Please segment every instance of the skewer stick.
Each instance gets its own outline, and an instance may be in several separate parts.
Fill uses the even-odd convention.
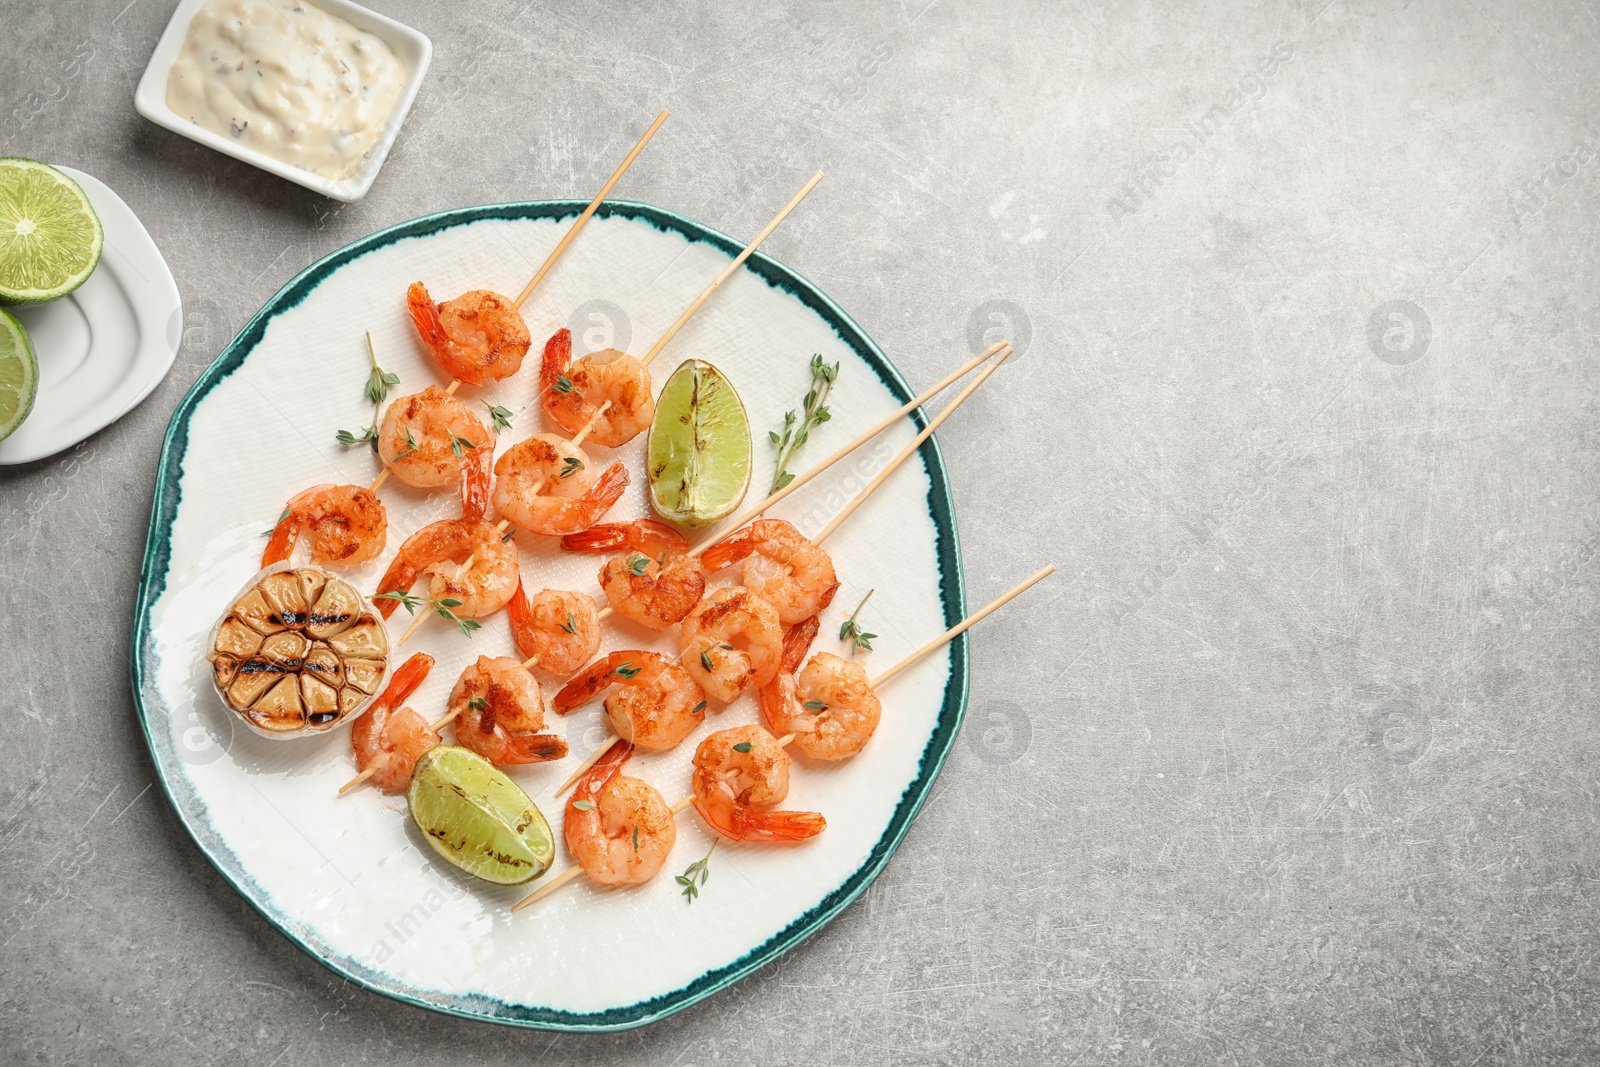
[[[532,294],[558,260],[650,141],[671,113],[664,108],[651,125],[639,139],[610,177],[514,301],[515,306],[520,307]]]
[[[605,413],[612,405],[612,400],[606,400],[602,404],[588,421],[572,439],[572,445],[581,447],[583,441]]]
[[[820,543],[830,535],[864,503],[876,489],[919,449],[922,443],[994,373],[1001,367],[1011,353],[1008,348],[976,378],[964,388],[944,410],[924,427],[917,437],[880,471],[861,493],[844,507],[841,511],[812,541]]]
[[[596,763],[613,747],[617,739],[613,734],[608,741],[597,747],[563,783],[554,791],[553,795],[558,796],[564,793],[570,788]]]
[[[377,772],[375,767],[361,772],[339,788],[338,795],[342,797],[355,789],[373,776]]]
[[[642,363],[647,367],[679,331],[720,286],[740,268],[746,260],[823,178],[823,171],[817,171],[800,190],[714,280],[708,285],[643,357]]]
[[[933,397],[1008,346],[1007,342],[1001,340],[908,402],[828,457],[758,504],[741,514],[728,528],[731,533],[764,513],[840,461],[897,421]],[[724,534],[719,538],[705,542],[691,549],[688,554],[696,558],[728,535]]]
[[[1054,565],[1046,565],[1033,575],[1002,595],[982,609],[948,630],[892,667],[871,684],[875,690],[990,615],[1053,572]],[[536,891],[518,902],[512,908],[513,913],[524,909],[573,880],[583,868],[574,863]],[[693,805],[693,795],[673,804],[672,810],[675,816]],[[786,747],[798,736],[792,733],[778,739],[779,745]]]

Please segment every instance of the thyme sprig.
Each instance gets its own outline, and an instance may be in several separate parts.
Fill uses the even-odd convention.
[[[859,650],[872,651],[871,641],[879,636],[877,634],[864,631],[858,622],[858,617],[875,590],[870,588],[850,617],[840,626],[839,641],[852,641],[851,652],[852,657]]]
[[[512,426],[513,413],[503,406],[491,404],[487,401],[481,401],[488,410],[492,418],[493,426],[493,432],[497,435]]]
[[[460,618],[452,609],[460,606],[462,602],[458,598],[449,597],[434,599],[416,596],[406,591],[392,591],[379,594],[373,599],[387,599],[395,601],[405,607],[409,613],[414,614],[419,605],[429,607],[442,617],[454,624],[464,636],[470,636],[482,626],[477,620]]]
[[[713,840],[711,847],[703,858],[689,865],[683,874],[675,876],[675,881],[682,887],[682,894],[690,904],[698,897],[700,890],[707,882],[709,875],[708,863],[720,842],[720,837]]]
[[[810,429],[829,421],[831,415],[826,403],[838,375],[840,363],[826,364],[820,354],[815,354],[811,361],[812,382],[799,414],[792,410],[786,412],[783,432],[769,431],[769,439],[776,449],[775,470],[769,493],[777,492],[793,481],[795,476],[786,469],[808,440]]]
[[[399,383],[399,376],[383,370],[377,363],[374,343],[368,330],[366,336],[371,368],[364,392],[374,406],[374,415],[372,423],[364,429],[359,436],[346,430],[338,430],[337,439],[342,446],[353,446],[364,442],[369,443],[373,452],[378,452],[378,408],[386,398],[389,387]]]

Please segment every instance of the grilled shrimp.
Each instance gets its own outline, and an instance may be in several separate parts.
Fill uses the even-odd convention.
[[[495,465],[494,504],[501,515],[532,533],[555,536],[573,533],[593,526],[620,497],[630,481],[627,471],[619,461],[597,477],[582,449],[555,434],[536,434],[509,448]]]
[[[516,660],[508,657],[481,657],[463,671],[451,694],[449,708],[455,714],[454,731],[457,743],[478,753],[497,765],[526,764],[565,758],[569,746],[558,736],[544,732],[544,697],[536,679]]]
[[[398,601],[384,594],[408,592],[420,574],[430,575],[429,597],[434,600],[453,599],[461,602],[452,609],[459,618],[482,618],[505,606],[521,583],[516,548],[502,538],[497,528],[488,522],[447,519],[426,525],[405,541],[379,583],[376,603],[386,619],[392,613]],[[461,564],[469,564],[463,573]]]
[[[650,427],[654,412],[653,386],[648,370],[637,358],[611,348],[571,361],[571,331],[563,328],[552,335],[545,345],[541,371],[541,405],[554,421],[570,434],[576,434],[609,403],[589,432],[590,439],[603,446],[619,447]]]
[[[617,651],[597,661],[574,677],[554,698],[553,707],[558,714],[566,714],[614,686],[620,687],[606,697],[605,707],[617,736],[646,751],[662,751],[673,747],[704,721],[706,702],[703,692],[684,668],[666,657],[650,651]]]
[[[830,604],[839,586],[832,562],[827,553],[785,520],[760,519],[714,545],[703,554],[702,561],[707,572],[714,572],[744,560],[743,584],[772,605],[785,625],[791,625],[817,614]]]
[[[508,605],[508,614],[516,647],[524,657],[537,660],[537,668],[555,676],[570,676],[595,656],[598,649],[599,635],[596,605],[590,596],[579,592],[545,589],[528,598],[520,585]]]
[[[818,652],[798,675],[780,672],[761,692],[761,711],[770,729],[777,734],[795,734],[793,742],[805,756],[834,761],[850,758],[860,752],[880,722],[881,704],[860,664],[826,652]]]
[[[783,635],[777,614],[771,606],[745,588],[736,586],[713,591],[684,619],[680,635],[681,661],[691,676],[711,698],[725,703],[736,699],[746,686],[763,687],[773,679],[781,664]]]
[[[386,545],[387,524],[386,509],[374,493],[362,486],[325,484],[313,487],[298,494],[289,501],[263,554],[262,568],[290,558],[299,536],[309,532],[313,563],[322,566],[357,566],[379,556]]]
[[[429,489],[458,483],[462,485],[463,519],[480,519],[486,514],[495,441],[474,413],[460,400],[434,385],[419,393],[395,399],[385,413],[379,430],[378,449],[381,460],[392,475],[409,485]]]
[[[413,282],[407,291],[407,305],[416,330],[442,369],[453,378],[476,386],[486,380],[501,380],[517,373],[532,341],[523,316],[508,298],[488,290],[473,290],[436,305],[421,282]]]
[[[680,621],[700,602],[705,590],[705,576],[699,562],[687,555],[688,542],[672,528],[652,520],[638,520],[628,523],[603,524],[562,538],[562,548],[577,551],[609,551],[624,547],[629,550],[603,564],[598,579],[613,611],[658,632]]]
[[[797,841],[815,836],[824,830],[827,822],[820,813],[766,810],[786,799],[789,786],[789,757],[775,737],[759,726],[749,725],[717,731],[703,740],[694,754],[692,784],[694,806],[711,828],[725,837],[740,841]]]
[[[618,774],[633,750],[626,742],[616,745],[580,780],[566,806],[563,827],[567,847],[577,864],[595,881],[605,885],[638,884],[649,880],[662,868],[676,841],[675,814],[656,789],[640,779]]]
[[[371,781],[386,793],[397,794],[406,791],[418,758],[440,743],[440,737],[425,718],[411,708],[400,706],[428,675],[434,663],[433,657],[417,652],[398,670],[383,694],[353,723],[351,737],[358,768],[362,771],[374,770]]]

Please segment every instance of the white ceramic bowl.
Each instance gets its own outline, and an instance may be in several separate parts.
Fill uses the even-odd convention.
[[[359,175],[338,182],[273,158],[206,129],[174,112],[166,103],[167,77],[183,46],[189,24],[206,0],[180,0],[135,91],[135,107],[142,116],[176,133],[334,199],[347,202],[357,202],[366,195],[389,152],[414,101],[431,59],[431,39],[417,30],[347,0],[312,0],[319,8],[383,39],[408,69],[408,79],[385,134]]]

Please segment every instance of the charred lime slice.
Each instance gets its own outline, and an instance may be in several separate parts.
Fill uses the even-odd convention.
[[[752,463],[749,424],[743,404],[730,382],[717,367],[705,361],[690,359],[681,364],[668,380],[658,400],[647,447],[648,476],[652,505],[664,518],[684,526],[700,527],[726,517],[737,507],[747,491]]]
[[[411,816],[434,850],[448,862],[481,879],[501,885],[523,884],[543,874],[553,862],[554,846],[551,829],[541,812],[517,785],[482,756],[459,746],[439,746],[428,751],[418,761],[407,793]]]

